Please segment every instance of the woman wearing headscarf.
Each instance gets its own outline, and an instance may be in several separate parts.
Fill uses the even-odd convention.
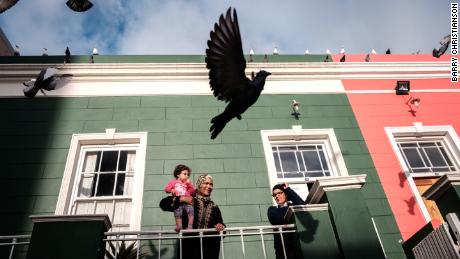
[[[181,202],[193,203],[195,213],[193,225],[193,229],[200,229],[213,228],[218,232],[224,230],[225,226],[223,222],[221,212],[218,206],[210,198],[213,188],[213,179],[210,175],[205,174],[198,176],[196,183],[196,194],[192,197],[180,197]],[[220,237],[203,237],[203,259],[218,259],[220,250]],[[183,258],[201,258],[200,239],[198,238],[185,238],[182,242],[182,254]]]

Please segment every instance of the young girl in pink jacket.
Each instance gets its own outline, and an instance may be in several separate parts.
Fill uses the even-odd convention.
[[[174,196],[191,196],[195,193],[195,189],[189,178],[191,173],[191,169],[185,165],[180,164],[175,167],[175,169],[173,173],[175,178],[168,183],[164,189],[166,193],[170,193]],[[185,209],[188,216],[188,224],[187,229],[193,229],[194,209],[192,205],[185,203],[181,203],[179,207],[174,210],[174,214],[176,225],[175,231],[178,232],[182,229],[182,214]]]

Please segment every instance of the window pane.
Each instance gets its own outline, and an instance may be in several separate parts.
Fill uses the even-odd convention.
[[[94,187],[94,185],[93,181],[96,179],[93,174],[82,174],[81,176],[79,189],[78,192],[78,197],[90,197],[92,196],[94,192],[92,188]]]
[[[279,151],[295,151],[297,149],[296,146],[278,146]]]
[[[327,161],[324,154],[324,151],[320,150],[322,151],[319,151],[319,153],[321,161],[323,168],[323,170],[328,171],[329,171],[329,169]]]
[[[97,152],[86,152],[84,160],[84,162],[82,170],[84,172],[93,172],[97,171],[97,167],[99,163],[100,159],[101,152],[99,151],[95,151]]]
[[[300,172],[286,172],[288,173],[284,173],[284,178],[303,178],[304,176],[304,174]]]
[[[115,175],[114,173],[109,173],[111,174],[101,174],[99,175],[99,179],[97,191],[96,196],[112,196],[113,194],[114,185]]]
[[[304,164],[303,158],[302,157],[302,153],[299,151],[297,151],[296,154],[299,167],[299,170],[302,171],[306,171]]]
[[[446,152],[446,150],[442,147],[439,148],[442,154],[442,155],[446,160],[449,166],[453,166],[453,164]]]
[[[312,145],[307,146],[303,145],[305,146],[300,146],[298,147],[300,151],[301,150],[316,150],[316,147]]]
[[[116,171],[116,168],[118,156],[118,151],[104,151],[102,155],[102,161],[100,171],[103,172],[111,172]]]
[[[276,169],[277,172],[281,172],[280,162],[279,161],[279,157],[278,153],[275,153],[274,151],[273,155]]]
[[[126,167],[126,171],[133,172],[134,172],[135,169],[136,153],[135,151],[127,151],[127,158]]]
[[[118,171],[126,171],[126,167],[127,161],[128,151],[120,151],[120,155],[118,167]]]
[[[282,166],[284,172],[294,171],[298,171],[298,168],[295,156],[293,152],[281,152],[280,155]]]
[[[417,143],[400,143],[400,146],[403,147],[418,147]]]
[[[124,193],[125,176],[125,174],[123,173],[119,173],[117,178],[117,182],[115,191],[115,195],[123,195]]]
[[[307,169],[307,171],[320,171],[322,170],[318,155],[317,156],[317,151],[302,151],[303,154]]]
[[[438,148],[434,147],[436,148],[425,148],[425,151],[433,167],[436,167],[447,166],[441,154],[438,149]]]
[[[425,166],[416,149],[403,149],[403,151],[408,161],[409,165],[411,168],[418,167],[425,167]]]

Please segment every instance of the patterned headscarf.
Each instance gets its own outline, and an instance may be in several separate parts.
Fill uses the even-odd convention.
[[[196,188],[198,196],[199,195],[201,195],[201,193],[199,193],[200,187],[206,180],[206,179],[210,179],[212,181],[213,179],[211,175],[205,174],[201,174],[203,175],[198,176],[196,183]]]

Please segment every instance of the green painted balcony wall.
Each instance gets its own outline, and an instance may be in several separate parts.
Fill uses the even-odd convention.
[[[245,113],[242,120],[232,120],[217,139],[211,141],[209,132],[210,118],[223,111],[225,104],[217,101],[211,96],[161,96],[46,98],[0,98],[0,118],[2,122],[0,129],[0,161],[3,167],[1,178],[4,188],[0,189],[2,206],[0,234],[30,233],[32,225],[28,218],[30,214],[54,214],[72,133],[102,133],[107,128],[116,128],[118,132],[148,131],[148,141],[144,185],[142,229],[172,229],[174,222],[172,215],[161,211],[158,206],[160,199],[166,195],[162,191],[165,184],[171,179],[174,166],[179,163],[187,164],[193,169],[192,176],[193,180],[201,173],[211,173],[215,179],[215,189],[212,196],[222,210],[225,222],[230,226],[240,226],[269,224],[266,215],[267,209],[272,203],[264,153],[259,130],[272,129],[289,129],[294,125],[302,125],[303,129],[316,128],[334,128],[349,174],[367,174],[366,183],[362,191],[370,213],[375,221],[388,257],[399,258],[403,253],[397,241],[401,238],[375,169],[345,94],[263,95],[254,106]],[[291,114],[290,102],[294,99],[301,103],[300,120],[295,120]]]

